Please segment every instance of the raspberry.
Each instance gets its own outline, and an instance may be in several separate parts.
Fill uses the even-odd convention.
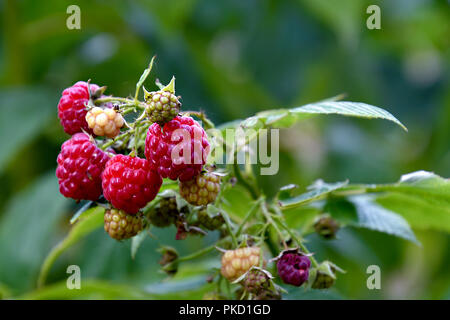
[[[336,279],[327,274],[320,271],[318,271],[316,275],[316,277],[312,286],[313,289],[327,289],[334,285],[335,280]]]
[[[159,263],[161,266],[163,271],[167,273],[169,275],[175,275],[178,269],[178,263],[173,261],[175,261],[178,257],[178,253],[174,248],[170,247],[163,247],[158,250],[162,255],[160,260]]]
[[[183,198],[188,202],[193,205],[199,206],[208,204],[214,202],[220,189],[220,177],[212,173],[202,173],[191,180],[185,181],[180,181],[179,186],[180,193]]]
[[[102,184],[105,198],[112,203],[114,207],[121,209],[130,214],[135,214],[150,201],[154,199],[157,194],[162,183],[162,179],[156,171],[152,171],[147,160],[136,157],[125,156],[120,154],[110,159],[107,163],[104,171],[102,175]]]
[[[219,229],[224,223],[225,222],[223,216],[220,214],[216,214],[218,215],[211,216],[208,214],[206,209],[205,209],[198,211],[198,224],[199,226],[211,231]]]
[[[277,262],[277,269],[280,276],[284,283],[289,284],[296,286],[300,286],[308,280],[309,273],[309,269],[311,264],[310,259],[306,256],[302,254],[297,252],[297,250],[286,250],[282,255]]]
[[[179,211],[177,207],[176,198],[174,197],[170,197],[166,198],[162,198],[159,204],[159,207],[149,213],[149,218],[152,224],[158,227],[166,227],[171,225],[175,223],[177,218],[179,215]]]
[[[247,274],[243,282],[244,287],[247,292],[257,295],[256,294],[260,293],[265,290],[269,290],[270,288],[270,279],[268,275],[263,271],[259,269],[251,269]]]
[[[180,110],[181,104],[176,96],[172,93],[168,91],[160,90],[161,91],[151,92],[146,95],[146,103],[147,101],[146,110],[147,114],[151,122],[159,123],[159,125],[163,125],[171,120],[178,115]]]
[[[336,278],[336,271],[343,272],[345,271],[341,269],[334,264],[328,261],[325,261],[320,264],[316,270],[316,275],[311,287],[314,289],[327,289],[334,285]]]
[[[94,107],[92,110],[88,111],[86,116],[86,120],[90,129],[92,129],[94,134],[98,136],[105,136],[109,138],[113,138],[119,134],[121,128],[124,124],[124,120],[121,114],[117,113],[114,109],[103,109],[99,107]]]
[[[82,133],[78,133],[62,144],[60,153],[57,158],[58,165],[56,171],[56,175],[58,179],[60,192],[66,197],[72,198],[76,200],[97,200],[102,193],[102,183],[101,176],[106,164],[110,158],[107,154],[97,147],[95,145],[87,134]]]
[[[221,265],[221,274],[230,281],[234,281],[245,273],[253,266],[258,266],[260,261],[260,248],[256,247],[247,247],[245,248],[241,248],[234,250],[227,250],[222,257]]]
[[[82,129],[89,133],[93,133],[89,128],[85,118],[87,113],[86,104],[89,99],[88,83],[80,81],[72,86],[64,90],[58,104],[58,116],[65,132],[71,135],[82,131]],[[99,86],[94,84],[90,84],[91,93],[99,89]]]
[[[280,292],[272,290],[263,290],[263,291],[256,296],[255,295],[255,300],[279,300],[281,299],[281,295]]]
[[[158,171],[163,178],[169,178],[173,180],[179,179],[181,181],[189,180],[200,173],[209,153],[209,145],[206,133],[200,125],[190,117],[176,117],[164,125],[163,130],[156,122],[149,127],[145,143],[145,155],[153,169]],[[185,139],[191,139],[186,142]]]
[[[314,227],[315,231],[324,238],[327,239],[334,239],[336,236],[337,231],[339,230],[339,226],[337,222],[329,216],[326,215],[321,217],[315,222]]]
[[[117,240],[121,240],[130,238],[136,235],[143,229],[143,225],[142,218],[137,215],[130,215],[125,213],[124,211],[113,208],[114,209],[106,210],[104,217],[104,228],[107,233],[113,238]]]

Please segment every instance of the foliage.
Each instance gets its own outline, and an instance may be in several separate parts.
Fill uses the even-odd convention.
[[[106,7],[102,1],[78,1],[82,11],[82,30],[65,29],[66,9],[73,2],[51,0],[43,4],[27,0],[2,2],[0,9],[5,24],[0,33],[0,112],[0,240],[0,297],[40,297],[33,293],[42,292],[41,298],[137,298],[143,290],[148,298],[159,298],[156,294],[163,293],[165,298],[189,297],[200,298],[210,289],[202,276],[217,265],[218,253],[212,250],[204,256],[181,264],[176,275],[169,280],[159,271],[157,247],[163,243],[176,248],[181,257],[213,245],[219,235],[214,232],[203,238],[192,237],[180,243],[173,239],[174,230],[151,228],[132,259],[130,253],[131,242],[113,243],[100,228],[85,236],[59,256],[49,273],[46,286],[34,292],[41,265],[52,248],[68,235],[71,216],[85,204],[76,205],[57,194],[57,182],[54,176],[55,158],[66,136],[58,124],[55,112],[59,92],[79,79],[108,84],[108,91],[123,96],[133,93],[135,84],[152,53],[157,52],[158,60],[154,67],[159,77],[166,83],[174,73],[177,78],[177,90],[183,97],[183,104],[193,110],[203,110],[215,123],[228,124],[235,119],[246,119],[275,106],[274,116],[282,106],[299,106],[344,92],[348,93],[346,100],[362,101],[385,107],[408,125],[408,134],[384,122],[301,114],[302,121],[281,132],[280,173],[272,177],[257,177],[259,186],[270,203],[283,185],[294,183],[300,186],[291,194],[280,191],[279,198],[292,199],[315,190],[305,188],[321,176],[327,181],[348,181],[348,188],[328,193],[302,205],[282,209],[287,225],[301,234],[318,260],[330,259],[348,272],[338,276],[334,289],[327,291],[290,289],[285,298],[450,298],[450,276],[448,272],[450,236],[448,204],[441,195],[446,191],[436,186],[409,191],[398,183],[381,184],[422,168],[443,177],[449,177],[450,99],[448,92],[447,30],[443,27],[448,20],[447,3],[438,0],[425,2],[343,1],[334,6],[327,1],[242,2],[178,1],[170,6],[164,1],[111,2]],[[354,199],[365,201],[399,215],[408,222],[421,246],[358,226]],[[239,184],[224,191],[222,205],[232,220],[241,223],[254,204],[246,188]],[[344,225],[336,240],[321,241],[313,231],[314,220],[325,210]],[[64,291],[66,269],[71,263],[80,265],[89,292]],[[382,10],[382,31],[370,31],[365,28],[365,6],[378,3]],[[383,271],[381,292],[365,289],[366,265],[379,264]],[[105,286],[117,287],[118,295],[102,293]],[[285,127],[292,125],[283,118],[278,122]],[[166,182],[162,188],[173,189],[177,186]],[[363,189],[353,198],[351,188]],[[437,177],[445,186],[449,180]],[[55,285],[60,288],[46,295]]]

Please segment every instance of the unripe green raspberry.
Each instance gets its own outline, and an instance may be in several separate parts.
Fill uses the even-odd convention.
[[[207,209],[203,209],[198,212],[198,224],[199,226],[211,231],[219,229],[224,223],[225,222],[223,217],[220,213],[214,216],[210,216],[206,210]]]
[[[249,270],[253,266],[258,266],[260,261],[260,248],[256,247],[247,247],[245,248],[241,248],[234,250],[227,250],[222,257],[221,264],[221,273],[224,277],[230,281],[233,281],[237,279]]]
[[[181,196],[188,202],[193,205],[198,206],[205,206],[210,203],[214,202],[220,190],[220,177],[213,173],[208,172],[206,173],[202,173],[195,177],[191,180],[185,181],[179,181],[179,187]]]
[[[316,275],[316,277],[312,286],[313,289],[327,289],[333,286],[335,279],[329,275],[320,271],[318,271]]]
[[[138,234],[143,228],[143,223],[142,218],[138,215],[130,215],[121,210],[113,208],[105,211],[104,218],[104,228],[107,233],[113,238],[117,240],[121,240],[130,238]]]
[[[270,281],[269,277],[264,271],[257,269],[251,269],[247,274],[244,279],[243,284],[247,292],[254,294],[258,294],[264,290],[268,290],[270,287]]]
[[[157,227],[161,227],[161,228],[170,226],[170,225],[175,223],[178,216],[179,216],[179,212],[176,201],[176,197],[167,197],[169,198],[164,198],[160,200],[159,206],[150,212],[148,217],[149,217],[151,223]]]
[[[334,264],[328,261],[323,261],[315,270],[315,277],[311,287],[314,289],[327,289],[334,285],[336,278],[336,272],[338,271],[342,273],[346,272]]]
[[[324,238],[327,239],[334,239],[336,236],[337,231],[339,230],[339,226],[337,222],[329,216],[327,215],[323,215],[315,222],[314,227],[315,231]]]
[[[160,90],[161,91],[151,92],[146,96],[146,112],[151,122],[155,122],[162,126],[177,116],[180,111],[181,104],[177,96],[172,93],[168,91]]]
[[[280,292],[272,290],[262,290],[259,294],[255,296],[254,300],[279,300],[282,298]]]

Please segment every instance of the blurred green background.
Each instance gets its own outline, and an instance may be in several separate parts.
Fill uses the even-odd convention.
[[[165,84],[175,74],[177,94],[183,95],[183,109],[204,110],[216,124],[249,116],[260,110],[279,107],[294,107],[346,92],[348,100],[364,102],[387,109],[410,129],[407,134],[389,122],[348,119],[340,117],[318,117],[281,132],[280,174],[260,179],[267,194],[273,195],[279,187],[289,183],[305,186],[319,178],[329,181],[375,182],[380,183],[397,181],[401,174],[421,169],[432,171],[444,177],[450,177],[450,71],[450,13],[448,1],[403,0],[391,1],[262,0],[66,1],[0,0],[1,27],[0,56],[0,296],[43,298],[63,298],[73,296],[93,298],[137,298],[141,289],[143,297],[200,298],[209,289],[202,274],[218,263],[218,253],[181,267],[179,274],[171,281],[159,272],[157,246],[162,243],[170,244],[183,253],[193,252],[214,240],[217,235],[175,242],[173,229],[152,230],[156,238],[146,240],[133,262],[130,256],[130,244],[111,241],[103,230],[98,230],[63,254],[52,269],[47,283],[55,283],[51,290],[34,292],[40,266],[49,250],[70,230],[69,218],[80,206],[60,195],[54,171],[61,143],[67,139],[57,119],[57,104],[62,90],[80,79],[108,86],[108,93],[120,96],[133,94],[137,80],[153,55],[157,55],[156,65],[145,87],[151,90],[156,76]],[[351,228],[340,231],[338,240],[325,242],[313,235],[308,237],[309,245],[319,259],[331,259],[348,272],[339,277],[335,288],[325,293],[290,288],[288,298],[401,298],[450,298],[450,235],[432,230],[415,230],[422,247],[384,234]],[[81,294],[65,290],[66,269],[71,263],[81,266],[82,279],[98,279],[88,283]],[[370,291],[366,286],[366,267],[372,264],[380,265],[382,272],[382,289]],[[77,3],[81,9],[81,30],[66,29],[67,6]],[[366,9],[371,3],[381,6],[381,30],[368,30]]]

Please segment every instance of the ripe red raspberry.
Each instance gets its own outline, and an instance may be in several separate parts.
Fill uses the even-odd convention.
[[[210,203],[214,202],[220,190],[220,177],[213,173],[203,173],[198,175],[191,180],[185,181],[180,181],[179,186],[180,193],[183,198],[188,202],[193,205],[198,206],[204,205],[205,206]]]
[[[89,99],[88,83],[81,81],[79,81],[71,87],[65,89],[63,92],[58,105],[58,116],[65,132],[71,135],[82,131],[82,129],[89,133],[93,131],[89,128],[85,118],[87,113],[86,104]],[[91,92],[95,92],[100,87],[94,84],[90,84]]]
[[[136,157],[125,156],[119,154],[107,162],[105,169],[102,175],[102,184],[105,198],[112,203],[114,207],[121,209],[130,214],[135,214],[150,201],[154,199],[158,192],[162,184],[162,180],[158,173],[151,169],[147,160]]]
[[[190,117],[177,117],[166,123],[162,129],[159,124],[155,123],[151,125],[148,131],[145,143],[145,156],[149,161],[152,168],[158,171],[163,178],[169,178],[173,180],[187,181],[200,173],[209,153],[210,148],[206,133],[200,125]]]
[[[307,256],[297,252],[297,250],[286,250],[277,261],[277,269],[280,276],[284,283],[289,284],[296,286],[300,286],[308,280],[309,273],[309,269],[311,264],[310,260]]]
[[[106,164],[110,158],[107,154],[100,149],[91,141],[89,136],[83,133],[78,133],[62,144],[60,153],[57,158],[58,165],[56,171],[56,175],[58,179],[61,194],[65,196],[78,200],[97,200],[102,193],[102,184],[101,175]]]
[[[143,228],[143,221],[141,216],[136,215],[132,215],[126,214],[124,211],[113,208],[106,211],[104,217],[104,228],[107,233],[113,238],[117,240],[122,240],[130,238],[138,234]]]

